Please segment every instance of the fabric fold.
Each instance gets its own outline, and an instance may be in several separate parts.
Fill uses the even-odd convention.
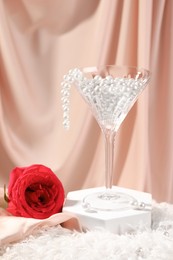
[[[29,235],[33,234],[36,230],[44,227],[48,227],[60,225],[64,228],[81,232],[82,230],[79,221],[75,215],[67,213],[59,213],[55,214],[50,217],[49,218],[40,220],[41,219],[25,218],[21,217],[9,216],[7,212],[6,211],[2,209],[0,212],[0,246],[19,241],[25,238]]]

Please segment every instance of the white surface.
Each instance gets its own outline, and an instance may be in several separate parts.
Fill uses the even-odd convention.
[[[123,210],[119,211],[108,211],[110,212],[102,211],[98,211],[98,212],[85,210],[82,205],[82,201],[85,196],[90,193],[104,190],[104,187],[82,190],[75,191],[68,193],[65,205],[63,209],[64,212],[69,212],[73,213],[78,216],[83,227],[87,229],[92,229],[96,227],[101,227],[115,233],[121,234],[127,232],[132,231],[137,228],[149,228],[151,224],[151,210],[140,210],[128,209],[124,208]],[[143,202],[149,205],[153,204],[152,203],[152,199],[151,194],[123,188],[114,186],[113,189],[120,192],[124,192],[132,196],[140,202]]]
[[[159,204],[154,203],[152,210],[152,222],[151,229],[147,229],[141,232],[141,230],[137,230],[130,234],[118,235],[110,232],[101,228],[83,233],[72,232],[68,230],[64,229],[59,226],[40,230],[20,243],[17,243],[0,248],[0,260],[77,260],[155,260],[173,260],[173,205],[165,203]]]

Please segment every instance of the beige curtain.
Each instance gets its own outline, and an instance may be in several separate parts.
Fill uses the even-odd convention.
[[[117,134],[115,144],[115,157],[114,184],[125,187],[151,192],[155,200],[173,202],[173,119],[172,115],[173,107],[173,38],[173,0],[167,0],[41,0],[0,0],[0,142],[0,185],[7,184],[10,170],[16,166],[25,166],[36,163],[41,163],[46,165],[56,172],[62,181],[66,191],[104,185],[104,142],[103,137],[97,124],[86,105],[73,87],[71,99],[71,127],[69,131],[64,130],[62,124],[62,113],[60,95],[62,77],[70,68],[106,64],[130,65],[148,68],[152,73],[152,80],[126,118]]]

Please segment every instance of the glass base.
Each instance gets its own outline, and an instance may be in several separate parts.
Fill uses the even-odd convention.
[[[84,197],[82,206],[88,211],[111,211],[124,210],[132,208],[134,208],[134,206],[138,204],[137,200],[134,197],[127,194],[126,193],[118,192],[110,190],[111,191],[99,192],[92,193]]]

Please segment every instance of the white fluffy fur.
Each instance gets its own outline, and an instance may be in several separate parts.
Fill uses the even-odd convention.
[[[74,232],[64,229],[59,226],[37,231],[36,233],[21,242],[6,246],[0,249],[0,259],[9,260],[86,260],[140,260],[144,259],[151,260],[173,260],[173,205],[165,203],[158,204],[154,203],[152,213],[152,229],[143,231],[138,230],[132,234],[117,235],[102,229],[97,229],[83,233]]]

